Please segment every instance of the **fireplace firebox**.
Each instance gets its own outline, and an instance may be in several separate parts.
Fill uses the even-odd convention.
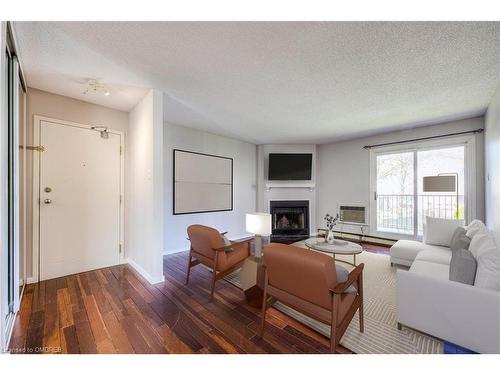
[[[302,240],[308,238],[310,234],[309,225],[309,201],[305,200],[297,200],[283,201],[270,201],[270,211],[272,218],[272,227],[271,242],[277,242],[290,243]]]

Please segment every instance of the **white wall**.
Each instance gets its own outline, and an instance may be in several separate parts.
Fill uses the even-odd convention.
[[[485,118],[485,202],[486,224],[489,229],[495,231],[498,236],[500,236],[500,85],[496,91],[488,108]]]
[[[67,121],[90,125],[103,126],[126,133],[128,126],[128,113],[126,112],[94,104],[32,88],[28,88],[27,94],[28,106],[28,117],[31,124],[33,120],[33,115],[39,115]]]
[[[125,199],[126,211],[125,252],[130,264],[135,268],[152,283],[164,281],[162,252],[163,242],[163,171],[163,94],[156,90],[151,90],[134,108],[129,115],[128,134],[126,152],[128,156],[128,166],[126,176]]]
[[[256,146],[252,144],[190,128],[173,125],[165,124],[164,134],[165,162],[164,168],[165,172],[165,183],[164,206],[165,213],[164,232],[164,247],[165,253],[170,253],[189,250],[189,243],[186,239],[187,235],[186,230],[190,224],[201,224],[214,227],[221,231],[227,231],[230,239],[241,238],[250,235],[245,232],[245,214],[256,210]],[[233,158],[233,210],[209,213],[173,215],[173,149],[179,149],[223,156]]]
[[[266,189],[266,186],[269,182],[267,178],[268,174],[268,162],[270,153],[312,153],[312,164],[311,183],[317,183],[317,145],[258,145],[258,182],[257,205],[258,211],[269,212],[269,202],[272,200],[310,200],[309,205],[310,215],[309,222],[311,235],[315,233],[317,228],[316,222],[317,212],[317,187],[312,189],[295,187],[301,182],[283,182],[290,187],[285,187]]]
[[[370,177],[369,150],[362,149],[364,145],[369,145],[458,132],[476,129],[484,127],[484,117],[475,118],[451,122],[385,134],[318,146],[318,171],[317,175],[318,195],[318,203],[317,222],[320,227],[324,226],[323,218],[326,212],[337,213],[339,203],[368,205],[370,201]],[[476,137],[476,217],[484,221],[484,135],[479,133]],[[360,233],[359,227],[344,225],[342,229],[346,231]]]

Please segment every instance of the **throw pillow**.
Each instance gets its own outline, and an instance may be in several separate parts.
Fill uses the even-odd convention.
[[[466,231],[464,227],[457,227],[451,239],[450,246],[450,248],[453,252],[457,250],[464,249],[468,250],[471,240],[470,238],[466,236]]]
[[[347,281],[349,273],[346,268],[340,265],[336,264],[335,264],[337,280],[338,283],[342,283],[346,281]],[[352,293],[357,291],[355,287],[352,285],[346,289],[345,293]]]
[[[453,252],[450,264],[449,275],[449,280],[458,282],[470,285],[474,285],[476,275],[477,265],[476,259],[474,257],[471,252],[465,249],[458,249]]]
[[[230,246],[232,244],[230,240],[224,235],[221,235],[222,238],[224,243],[224,246]],[[235,251],[234,250],[233,248],[229,248],[224,251],[229,252]]]
[[[467,226],[466,227],[466,236],[472,239],[476,234],[481,233],[487,231],[487,229],[484,223],[479,220],[475,219]]]
[[[493,234],[486,232],[475,234],[472,240],[469,249],[476,259],[477,263],[477,270],[474,285],[478,287],[490,289],[500,290],[500,248],[498,244],[495,240]]]
[[[424,229],[424,235],[423,242],[430,245],[434,245],[450,247],[451,240],[453,235],[458,226],[463,226],[463,220],[456,220],[435,218],[427,216],[426,217]]]
[[[477,233],[471,240],[468,251],[469,249],[477,261],[477,259],[481,253],[491,250],[496,248],[496,242],[493,235],[492,235],[487,231],[485,232]]]

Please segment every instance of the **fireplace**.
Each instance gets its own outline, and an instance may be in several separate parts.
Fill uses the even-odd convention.
[[[271,242],[276,242],[291,243],[308,238],[310,233],[309,226],[309,201],[305,200],[292,200],[290,201],[270,201],[270,211],[272,218],[272,229]]]

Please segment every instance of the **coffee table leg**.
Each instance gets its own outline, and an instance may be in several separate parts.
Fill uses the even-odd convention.
[[[354,262],[353,260],[354,266],[356,266],[356,254],[353,254],[354,258]]]

